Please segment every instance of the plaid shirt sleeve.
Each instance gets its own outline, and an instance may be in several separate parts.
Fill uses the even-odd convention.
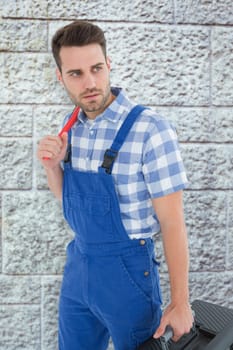
[[[161,197],[185,188],[188,183],[178,144],[176,131],[172,125],[167,121],[163,119],[157,119],[154,126],[151,129],[144,148],[143,167],[143,171],[146,185],[150,194],[151,198]]]

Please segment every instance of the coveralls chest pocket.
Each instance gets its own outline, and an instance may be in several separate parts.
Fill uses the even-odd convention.
[[[96,243],[95,231],[96,232],[102,231],[104,237],[106,235],[108,236],[103,238],[104,241],[109,240],[110,236],[112,236],[112,225],[111,214],[110,207],[111,209],[110,199],[106,196],[97,195],[93,194],[84,194],[75,192],[70,194],[66,201],[67,203],[67,218],[73,229],[77,233],[82,231],[82,237],[86,243]],[[85,211],[86,215],[83,215],[83,211]]]

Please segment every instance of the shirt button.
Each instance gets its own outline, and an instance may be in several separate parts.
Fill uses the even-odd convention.
[[[146,241],[143,239],[140,240],[140,245],[143,246],[146,244]]]
[[[149,275],[149,271],[145,271],[144,274],[145,277],[148,277]]]

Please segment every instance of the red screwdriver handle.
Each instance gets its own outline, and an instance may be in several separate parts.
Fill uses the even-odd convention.
[[[71,116],[67,122],[59,133],[58,136],[61,136],[64,132],[68,132],[77,120],[78,119],[78,115],[80,110],[80,107],[79,106],[75,108]]]

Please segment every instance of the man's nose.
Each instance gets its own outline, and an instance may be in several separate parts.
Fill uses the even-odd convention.
[[[90,89],[88,90],[95,88],[96,88],[96,82],[94,76],[92,74],[88,74],[85,78],[84,83],[84,88],[86,89]]]

